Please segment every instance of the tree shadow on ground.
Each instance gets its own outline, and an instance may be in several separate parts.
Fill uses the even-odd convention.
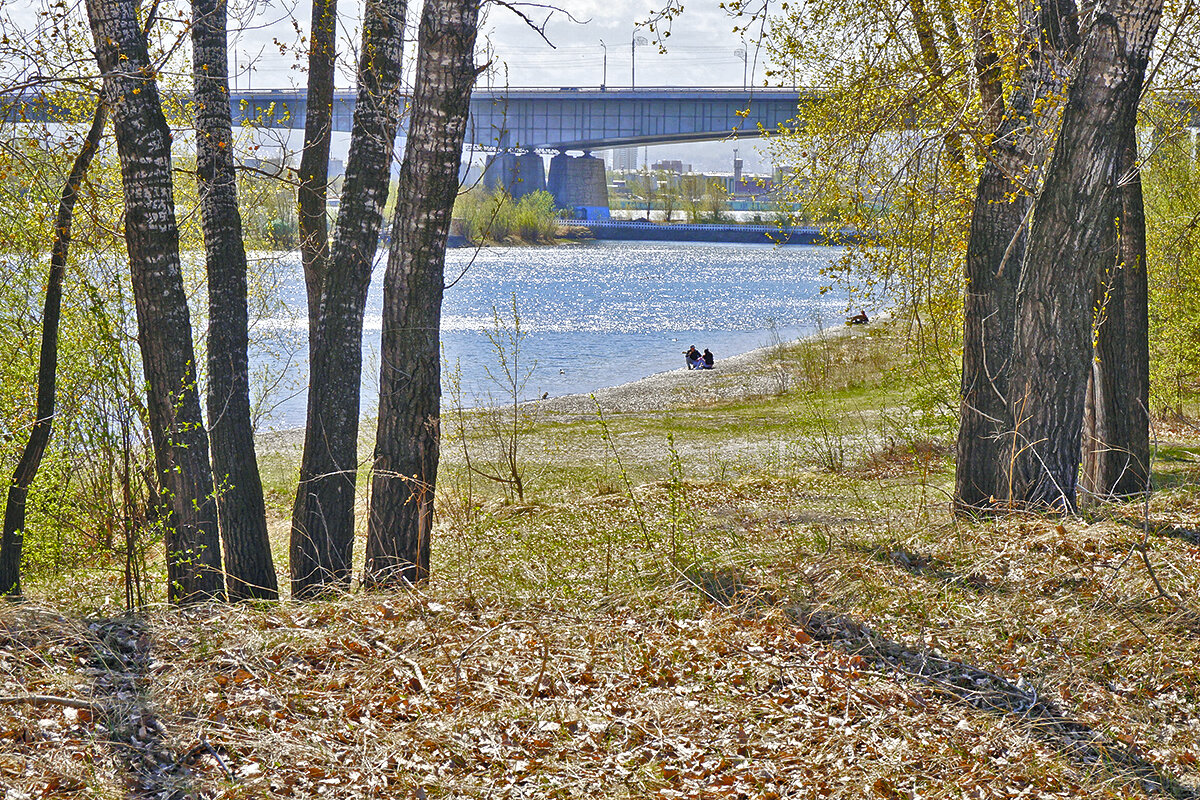
[[[890,564],[915,576],[932,579],[950,586],[966,588],[978,593],[1001,594],[1011,594],[1009,587],[989,581],[985,576],[974,573],[963,573],[953,570],[950,565],[935,556],[915,552],[902,548],[887,548],[876,545],[852,543],[846,546],[851,550],[866,555],[879,563]]]
[[[924,684],[949,700],[1014,721],[1076,765],[1138,783],[1147,793],[1184,800],[1200,800],[1200,791],[1183,783],[1140,755],[1135,746],[1123,744],[1114,737],[1069,717],[1052,701],[1040,695],[1036,688],[1021,681],[1016,683],[980,667],[948,659],[921,645],[910,645],[881,636],[866,625],[827,608],[793,603],[783,609],[790,621],[814,639],[861,658],[899,680]],[[757,587],[735,568],[708,569],[692,566],[688,579],[706,598],[735,612],[753,613],[754,609],[778,604],[775,594]]]
[[[1137,530],[1139,532],[1148,531],[1151,536],[1178,540],[1196,546],[1200,546],[1200,529],[1179,526],[1170,521],[1159,521],[1152,518],[1126,515],[1114,515],[1109,518],[1119,525]]]

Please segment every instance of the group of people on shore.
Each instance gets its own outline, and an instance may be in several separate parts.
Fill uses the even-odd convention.
[[[710,350],[706,348],[701,354],[693,344],[689,349],[684,352],[688,370],[701,369],[712,369],[714,366],[714,357]]]

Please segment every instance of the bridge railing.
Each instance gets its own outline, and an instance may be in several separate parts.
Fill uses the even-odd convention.
[[[736,223],[669,223],[641,220],[584,220],[568,218],[557,218],[556,224],[567,226],[580,226],[592,228],[661,228],[669,226],[672,230],[685,231],[704,231],[723,230],[760,232],[764,234],[783,231],[795,233],[818,235],[823,232],[820,228],[809,226],[784,226],[771,224],[753,223],[742,224]]]

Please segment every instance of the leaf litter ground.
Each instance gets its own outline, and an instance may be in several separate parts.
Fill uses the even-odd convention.
[[[1196,617],[1200,516],[1195,460],[1174,461],[1149,507],[1118,506],[1093,517],[962,522],[935,500],[947,478],[944,446],[881,444],[840,474],[796,469],[771,476],[761,462],[693,481],[679,473],[629,490],[578,491],[564,500],[443,513],[432,585],[416,592],[350,595],[337,601],[148,611],[137,618],[89,620],[33,605],[5,607],[0,623],[0,797],[209,797],[950,798],[1195,796],[1200,726],[1200,628]]]

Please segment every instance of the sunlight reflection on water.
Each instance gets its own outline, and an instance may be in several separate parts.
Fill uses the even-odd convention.
[[[462,276],[444,293],[442,340],[448,365],[461,364],[464,403],[478,404],[502,391],[488,381],[484,367],[496,363],[485,333],[493,327],[493,307],[508,317],[515,294],[522,328],[530,334],[523,347],[522,361],[537,365],[525,388],[525,397],[587,392],[683,366],[681,352],[691,344],[714,351],[718,359],[769,344],[772,323],[785,340],[813,332],[818,322],[840,321],[846,300],[840,292],[821,293],[821,270],[842,251],[826,247],[678,243],[604,242],[556,247],[507,247],[449,250],[447,260],[447,282]],[[384,266],[376,268],[365,317],[363,408],[373,408],[378,391],[378,355]],[[292,258],[281,289],[292,313],[264,321],[267,326],[290,330],[302,341],[306,330],[304,285],[297,258]],[[268,418],[272,427],[296,427],[304,424],[304,392],[280,404]],[[301,382],[307,365],[297,364],[289,368]],[[259,362],[271,357],[258,353]]]

